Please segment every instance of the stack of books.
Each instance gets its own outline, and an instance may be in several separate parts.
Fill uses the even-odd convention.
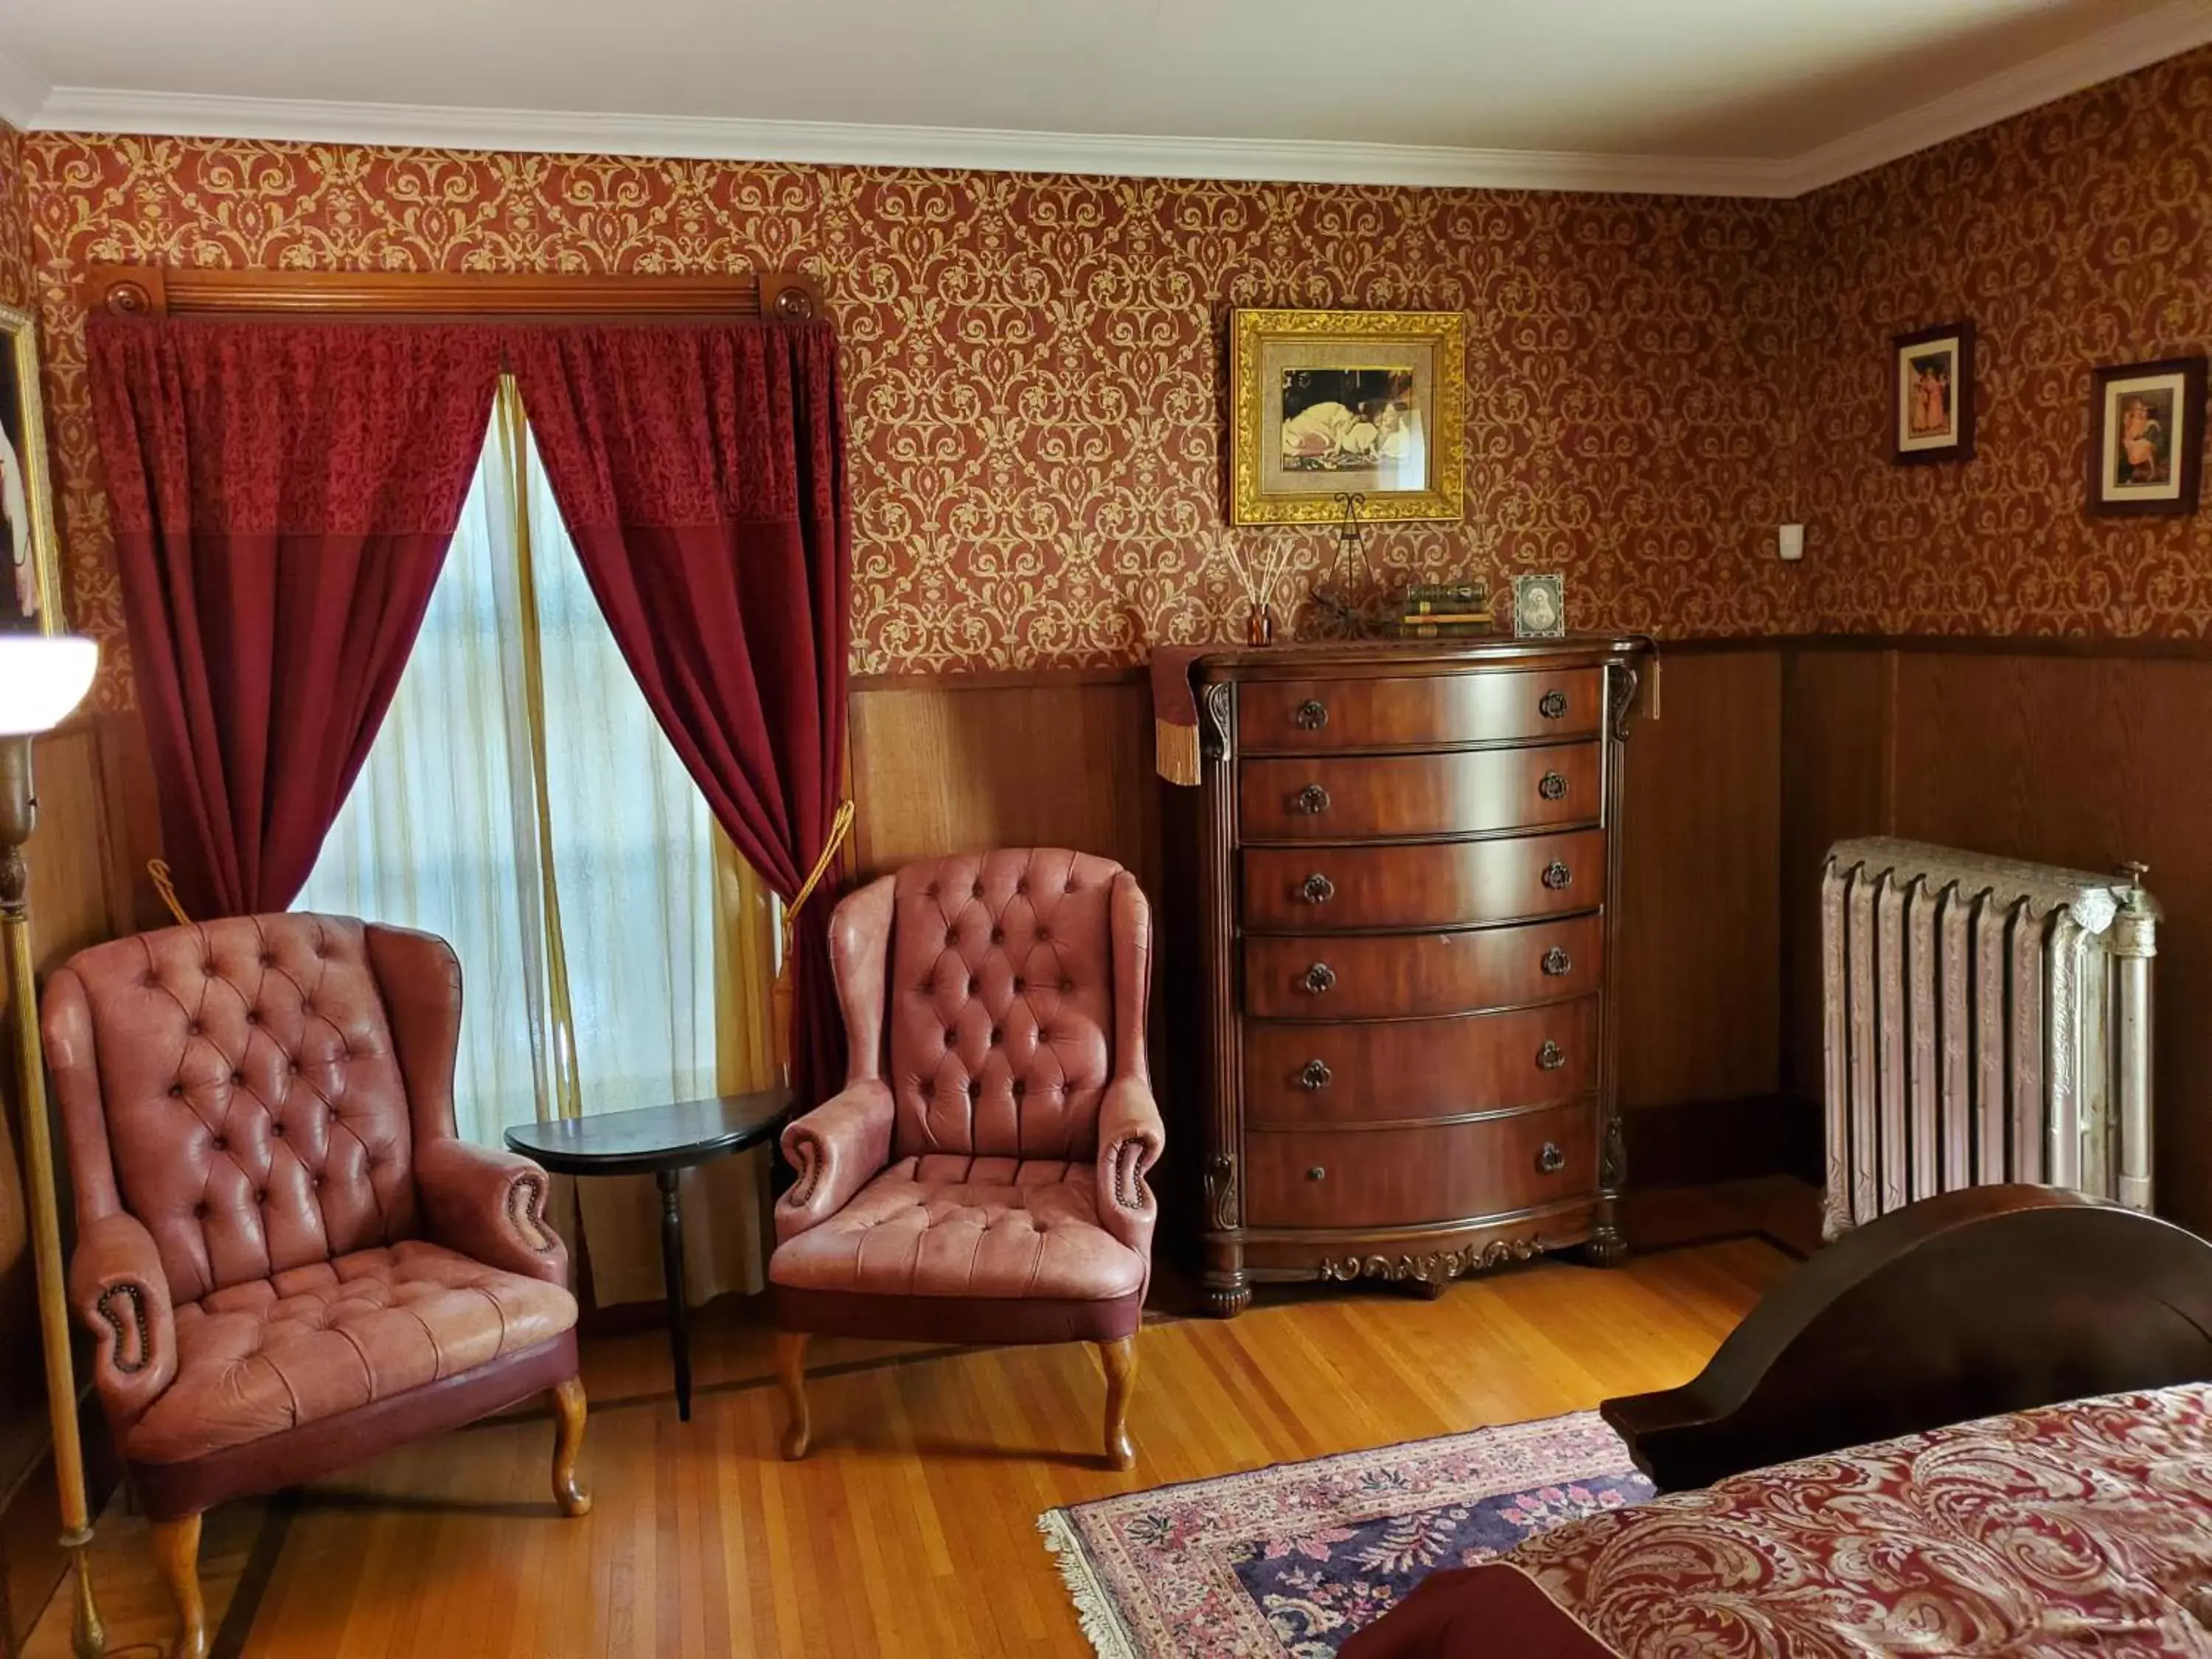
[[[1422,639],[1474,637],[1490,634],[1493,622],[1486,587],[1480,583],[1417,584],[1407,588],[1400,601],[1395,628],[1400,637]]]

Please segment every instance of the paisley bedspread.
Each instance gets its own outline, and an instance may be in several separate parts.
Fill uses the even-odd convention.
[[[1345,1650],[1368,1659],[1486,1654],[1484,1603],[1498,1594],[1499,1576],[1519,1571],[1620,1659],[1890,1659],[1890,1656],[2201,1656],[2212,1659],[2212,1385],[2193,1385],[2031,1410],[1752,1472],[1711,1487],[1578,1520],[1522,1542],[1497,1565],[1469,1571],[1457,1585],[1430,1584],[1424,1638],[1403,1646],[1389,1640],[1392,1614]],[[1455,1604],[1448,1620],[1436,1619],[1447,1596]]]

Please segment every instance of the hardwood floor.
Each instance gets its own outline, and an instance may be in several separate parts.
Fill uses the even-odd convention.
[[[768,1334],[743,1304],[717,1304],[694,1324],[699,1389],[691,1425],[677,1421],[660,1334],[645,1331],[586,1345],[592,1413],[582,1466],[597,1504],[585,1520],[558,1519],[549,1491],[550,1419],[505,1419],[409,1449],[270,1504],[231,1505],[209,1517],[204,1565],[218,1659],[446,1659],[446,1656],[992,1656],[1089,1652],[1034,1523],[1045,1509],[1128,1490],[1588,1407],[1607,1395],[1672,1385],[1689,1377],[1790,1259],[1763,1242],[1738,1240],[1636,1258],[1614,1273],[1551,1261],[1455,1285],[1434,1303],[1382,1289],[1274,1295],[1236,1321],[1167,1320],[1146,1328],[1131,1415],[1138,1467],[1116,1475],[1097,1457],[1103,1380],[1088,1346],[933,1351],[820,1340],[809,1358],[815,1450],[802,1464],[780,1462]],[[112,1510],[101,1524],[94,1571],[113,1655],[158,1652],[173,1629],[145,1546],[145,1523]],[[65,1607],[56,1604],[34,1633],[26,1659],[66,1659]]]

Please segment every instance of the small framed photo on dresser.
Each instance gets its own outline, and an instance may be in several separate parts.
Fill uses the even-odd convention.
[[[2196,513],[2199,501],[2204,441],[2203,420],[2207,392],[2207,359],[2202,356],[2098,368],[2093,379],[2088,511],[2099,516],[2185,516]]]
[[[1974,452],[1973,390],[1975,331],[1972,322],[1959,320],[1893,338],[1893,460],[1899,465],[1972,459]]]
[[[1513,629],[1518,638],[1562,638],[1567,632],[1563,573],[1520,574],[1514,578]]]

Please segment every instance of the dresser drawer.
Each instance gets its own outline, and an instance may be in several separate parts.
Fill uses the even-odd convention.
[[[1243,1030],[1243,1083],[1247,1127],[1348,1126],[1443,1117],[1579,1100],[1596,1085],[1597,1000],[1588,999],[1515,1011],[1443,1018],[1332,1024],[1245,1021]]]
[[[1364,757],[1334,757],[1246,760],[1237,768],[1242,839],[1251,842],[1474,834],[1597,821],[1601,814],[1600,749],[1595,743],[1507,750]]]
[[[1452,927],[1539,917],[1597,907],[1604,898],[1607,833],[1591,830],[1503,839],[1409,845],[1247,848],[1242,854],[1243,921],[1247,930],[1315,932],[1346,929]]]
[[[1240,750],[1251,753],[1424,747],[1499,741],[1595,737],[1601,727],[1603,691],[1601,670],[1493,672],[1371,678],[1246,682],[1237,692],[1237,736]]]
[[[1255,936],[1243,939],[1244,1010],[1255,1018],[1319,1021],[1425,1017],[1525,1005],[1589,994],[1601,984],[1602,927],[1598,915],[1584,915],[1521,926],[1404,935]]]
[[[1318,1130],[1252,1130],[1245,1137],[1244,1221],[1254,1227],[1376,1227],[1470,1219],[1534,1208],[1591,1195],[1597,1187],[1595,1109],[1588,1103],[1470,1123],[1375,1130],[1355,1135]]]

